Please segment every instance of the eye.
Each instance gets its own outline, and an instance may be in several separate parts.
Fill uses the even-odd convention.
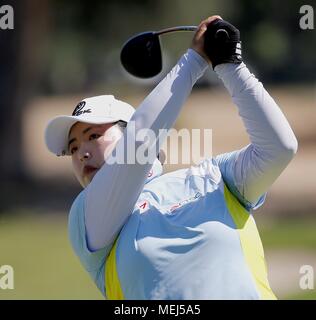
[[[97,139],[102,135],[95,133],[94,133],[89,136],[89,140],[93,140]]]
[[[71,155],[72,155],[79,149],[76,147],[72,147],[70,150]]]

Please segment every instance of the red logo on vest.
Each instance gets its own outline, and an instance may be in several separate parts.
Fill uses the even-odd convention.
[[[148,209],[149,208],[149,204],[147,200],[142,201],[139,205],[138,203],[139,210],[140,208],[140,213],[142,213]]]

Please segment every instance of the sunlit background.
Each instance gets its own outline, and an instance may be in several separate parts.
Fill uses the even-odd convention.
[[[209,15],[218,14],[238,27],[241,33],[244,60],[250,69],[264,84],[286,115],[299,141],[299,149],[295,158],[270,189],[265,205],[254,213],[264,246],[271,285],[279,299],[316,299],[316,289],[300,289],[301,267],[308,264],[316,271],[316,95],[316,31],[300,29],[300,7],[306,3],[316,8],[315,1],[299,0],[288,1],[218,0],[133,0],[76,1],[72,0],[1,0],[0,4],[10,4],[14,9],[14,30],[0,30],[0,135],[1,145],[0,168],[0,265],[11,265],[14,269],[14,289],[0,290],[0,299],[103,299],[72,251],[67,236],[67,217],[69,209],[80,188],[73,176],[69,159],[55,157],[46,150],[44,144],[44,129],[49,119],[58,114],[70,114],[78,102],[85,97],[102,94],[112,94],[136,107],[189,47],[192,33],[177,33],[161,37],[164,65],[162,73],[152,80],[139,80],[127,74],[121,66],[119,58],[122,44],[135,33],[180,25],[196,25]],[[243,147],[248,139],[236,109],[224,88],[211,68],[195,87],[176,124],[176,128],[213,128],[213,155]],[[165,172],[179,168],[175,165],[165,165]]]

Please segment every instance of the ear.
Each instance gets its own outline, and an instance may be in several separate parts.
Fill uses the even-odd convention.
[[[159,152],[157,158],[158,156],[158,159],[161,163],[163,165],[166,159],[166,155],[164,151],[164,150],[161,149]]]

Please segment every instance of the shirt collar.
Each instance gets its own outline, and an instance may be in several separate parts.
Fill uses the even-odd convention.
[[[147,183],[157,177],[161,175],[163,171],[163,168],[161,162],[156,158],[151,169],[150,170],[147,176],[147,178],[146,183]]]

